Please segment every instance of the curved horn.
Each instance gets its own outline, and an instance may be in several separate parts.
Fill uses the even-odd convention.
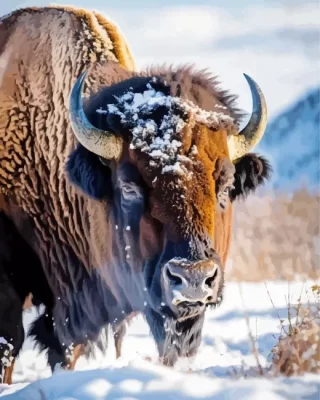
[[[228,145],[230,157],[233,162],[248,153],[253,147],[259,143],[266,129],[267,123],[267,105],[262,91],[256,82],[246,74],[244,75],[250,87],[253,105],[253,110],[249,121],[244,129],[241,130],[238,135],[232,135],[228,140]]]
[[[88,150],[106,159],[114,159],[118,160],[121,156],[123,143],[122,138],[116,136],[112,133],[97,128],[92,125],[87,118],[83,109],[81,96],[82,94],[84,82],[88,71],[84,71],[78,78],[71,91],[69,107],[69,113],[73,131],[79,142]]]

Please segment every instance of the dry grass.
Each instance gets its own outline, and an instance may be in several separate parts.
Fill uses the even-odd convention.
[[[260,363],[260,355],[248,321],[249,340],[252,346],[252,351],[256,361],[256,365],[249,368],[245,365],[240,369],[232,372],[232,376],[237,379],[244,377],[262,377],[269,378],[283,375],[287,377],[309,373],[320,374],[320,285],[314,285],[310,289],[314,297],[314,302],[307,304],[302,304],[300,298],[295,308],[294,313],[289,302],[288,305],[288,322],[285,326],[285,321],[279,318],[281,330],[277,343],[271,350],[271,363],[263,369]]]
[[[316,301],[314,305],[302,306],[299,301],[296,311],[297,316],[295,321],[292,320],[290,310],[288,313],[289,326],[286,327],[282,325],[282,332],[277,344],[272,350],[273,355],[272,360],[272,371],[278,373],[288,376],[296,375],[300,375],[304,373],[320,373],[320,286],[315,285],[311,288],[315,295]]]
[[[307,190],[301,189],[293,194],[280,194],[270,193],[263,196],[251,196],[246,201],[235,203],[234,210],[233,242],[231,246],[229,258],[232,262],[227,270],[227,280],[250,281],[283,280],[290,281],[297,278],[301,279],[316,280],[320,278],[320,198],[319,194],[311,194]],[[250,372],[251,376],[299,375],[307,372],[312,373],[320,373],[320,286],[314,285],[311,289],[316,300],[312,304],[304,305],[299,300],[294,311],[288,303],[287,326],[280,318],[281,332],[277,343],[271,351],[272,361],[270,367],[262,370],[252,333],[250,332],[249,337],[257,364]]]
[[[232,260],[227,269],[227,280],[250,281],[277,280],[292,280],[296,278],[315,279],[320,276],[320,196],[316,194],[311,194],[302,189],[292,194],[266,194],[260,197],[256,196],[250,196],[244,202],[240,201],[234,204],[234,215],[233,238],[228,259]]]

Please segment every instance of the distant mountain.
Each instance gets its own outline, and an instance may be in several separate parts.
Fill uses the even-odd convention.
[[[270,121],[265,135],[257,147],[257,152],[262,152],[268,156],[272,163],[274,169],[273,178],[271,182],[272,187],[276,189],[290,190],[295,189],[304,185],[312,189],[320,188],[320,87],[316,87],[308,92],[292,105],[279,115]]]

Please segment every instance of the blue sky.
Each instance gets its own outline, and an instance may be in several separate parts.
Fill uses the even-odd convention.
[[[260,84],[266,96],[270,114],[275,115],[308,89],[318,84],[320,79],[320,33],[319,29],[320,13],[319,1],[309,0],[265,0],[216,0],[212,1],[198,0],[112,0],[57,0],[55,4],[72,4],[76,6],[97,9],[116,22],[126,37],[139,67],[149,64],[168,62],[173,64],[194,63],[200,68],[206,68],[221,77],[222,86],[239,95],[239,105],[248,111],[252,108],[250,94],[242,73],[248,73]],[[53,1],[29,0],[11,0],[9,5],[0,4],[0,13],[4,14],[18,7],[30,5],[49,5]]]

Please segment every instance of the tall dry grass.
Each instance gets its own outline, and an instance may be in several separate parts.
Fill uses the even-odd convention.
[[[228,280],[259,281],[272,279],[283,280],[292,280],[296,278],[313,279],[320,278],[320,194],[311,194],[307,190],[301,189],[292,194],[283,194],[269,193],[262,196],[250,196],[244,201],[239,201],[234,204],[233,238],[230,250],[228,267],[226,272]]]
[[[267,366],[263,368],[260,363],[260,355],[256,341],[249,323],[249,316],[245,315],[247,322],[249,339],[256,362],[255,366],[232,371],[231,375],[235,378],[250,377],[263,377],[268,378],[277,377],[282,375],[287,377],[301,375],[307,373],[320,374],[320,285],[314,285],[308,288],[308,292],[313,295],[309,304],[303,304],[300,298],[294,308],[288,303],[288,311],[287,318],[283,319],[279,317],[280,329],[280,333],[276,343],[271,350],[271,362]]]

